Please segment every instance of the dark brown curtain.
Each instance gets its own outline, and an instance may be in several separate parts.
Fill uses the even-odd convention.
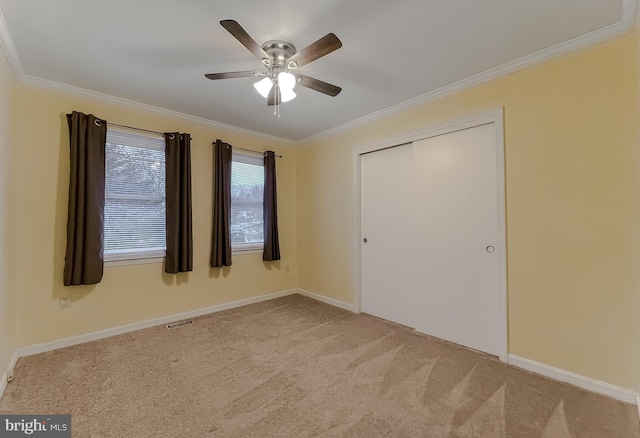
[[[105,166],[106,122],[95,117],[96,116],[75,112],[67,115],[70,137],[70,171],[66,254],[63,280],[65,286],[97,284],[101,281],[103,274],[103,234],[105,191]]]
[[[193,270],[192,206],[191,163],[190,134],[165,133],[166,179],[166,249],[165,272],[170,273],[188,272]]]
[[[263,261],[273,261],[280,260],[280,255],[277,214],[277,196],[276,177],[275,154],[273,151],[266,151],[264,158],[264,169],[265,181],[264,186],[263,209],[264,241]]]
[[[213,204],[213,226],[210,262],[211,267],[231,266],[232,262],[231,257],[230,229],[231,221],[231,178],[232,156],[232,147],[218,139],[214,144],[214,184],[213,191],[214,195]]]

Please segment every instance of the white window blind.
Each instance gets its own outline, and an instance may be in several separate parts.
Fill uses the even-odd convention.
[[[108,130],[106,146],[106,191],[105,195],[104,248],[105,261],[163,257],[166,248],[165,181],[165,142],[163,138],[153,137],[125,132]]]
[[[263,249],[263,208],[264,172],[263,157],[244,154],[234,152],[232,162],[231,193],[231,243],[233,251]]]

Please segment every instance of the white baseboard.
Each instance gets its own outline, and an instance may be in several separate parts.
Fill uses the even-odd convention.
[[[354,305],[301,289],[290,289],[258,296],[215,305],[184,312],[151,319],[121,326],[69,337],[49,342],[18,348],[16,354],[16,358],[38,354],[66,347],[135,331],[176,321],[196,317],[273,299],[298,293],[313,299],[354,312]]]
[[[304,296],[323,302],[327,304],[347,310],[356,313],[355,306],[352,304],[348,303],[338,300],[322,295],[302,289],[296,289],[297,293]]]
[[[121,334],[135,331],[151,327],[165,324],[179,320],[191,318],[265,301],[297,293],[297,288],[277,292],[210,306],[176,314],[169,315],[138,322],[121,326],[69,337],[49,342],[18,348],[16,353],[17,357],[24,357],[83,343],[101,339]]]
[[[2,397],[7,387],[8,383],[8,375],[13,372],[16,363],[19,356],[17,351],[15,351],[5,372],[2,374],[0,384],[0,398]]]
[[[557,368],[511,354],[508,355],[508,363],[523,369],[552,378],[553,379],[568,383],[593,392],[608,396],[621,401],[635,405],[640,409],[640,400],[637,393],[629,389],[624,388]]]

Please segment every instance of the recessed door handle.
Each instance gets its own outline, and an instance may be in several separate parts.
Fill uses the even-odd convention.
[[[486,251],[489,253],[493,253],[495,250],[494,246],[489,245],[489,246],[486,247]]]
[[[367,238],[363,238],[363,242],[366,243],[368,242],[368,239]]]

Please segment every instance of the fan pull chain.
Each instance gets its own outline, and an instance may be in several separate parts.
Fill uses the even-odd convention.
[[[280,104],[281,96],[278,83],[277,82],[274,84],[275,90],[275,97],[274,114],[277,118],[281,119],[280,110]]]

